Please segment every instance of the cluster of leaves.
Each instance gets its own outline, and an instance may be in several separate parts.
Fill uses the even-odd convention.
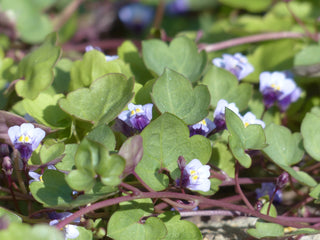
[[[311,166],[320,161],[320,152],[317,144],[320,140],[320,118],[319,95],[313,88],[319,89],[318,72],[320,45],[299,39],[276,40],[251,47],[243,46],[256,71],[240,82],[232,73],[211,64],[212,56],[217,56],[220,52],[208,53],[198,48],[191,36],[177,36],[168,43],[158,39],[143,40],[141,51],[130,41],[125,41],[116,49],[119,59],[107,62],[103,53],[96,50],[86,52],[80,60],[73,61],[62,56],[62,51],[57,42],[57,35],[51,32],[42,43],[17,63],[0,50],[0,84],[2,88],[0,120],[0,135],[2,142],[11,145],[7,135],[8,127],[26,122],[22,117],[29,114],[47,133],[45,141],[33,154],[28,164],[29,169],[44,171],[41,181],[31,183],[26,189],[31,192],[32,198],[21,189],[18,200],[24,214],[9,212],[4,208],[14,209],[14,205],[0,199],[4,207],[0,209],[0,221],[10,222],[9,228],[0,232],[0,239],[19,239],[26,236],[35,240],[45,232],[46,239],[64,239],[60,232],[44,223],[48,221],[41,215],[43,224],[29,225],[35,219],[27,217],[27,207],[38,210],[53,209],[61,211],[76,211],[80,206],[85,212],[86,224],[78,227],[80,234],[78,239],[104,238],[105,234],[98,230],[107,229],[107,236],[114,239],[178,239],[202,239],[200,231],[195,224],[181,219],[178,211],[170,211],[170,205],[160,213],[155,210],[155,202],[143,192],[158,193],[157,198],[169,199],[160,193],[179,191],[174,183],[181,175],[177,160],[181,155],[189,162],[194,158],[215,167],[216,171],[234,179],[238,162],[251,177],[277,176],[283,171],[287,172],[295,183],[294,188],[305,187],[308,195],[319,201],[320,189]],[[299,101],[291,105],[284,114],[275,107],[265,110],[258,86],[260,71],[296,69],[297,81],[304,91]],[[213,112],[220,98],[235,103],[242,113],[250,111],[267,124],[266,128],[253,124],[245,127],[240,118],[230,110],[226,109],[227,130],[206,137],[199,135],[190,136],[188,125],[196,124],[207,117],[213,121]],[[233,25],[228,25],[230,32],[257,33],[274,29],[274,22],[281,23],[288,18],[289,24],[280,24],[276,30],[290,30],[298,28],[287,12],[283,14],[283,3],[278,3],[263,17],[242,15]],[[140,133],[129,138],[117,131],[115,124],[117,117],[130,102],[137,104],[154,103],[152,122]],[[284,226],[259,220],[254,228],[247,232],[257,238],[284,236]],[[242,4],[238,1],[221,0],[224,4],[254,12],[264,11],[271,5],[271,1],[254,1],[250,4]],[[211,191],[185,194],[185,200],[194,201],[201,195],[211,199],[220,194],[219,186],[225,180],[211,177]],[[31,43],[39,41],[44,35],[31,34],[17,24],[22,40]],[[42,5],[34,0],[39,6],[32,9],[41,20],[39,24],[46,24],[41,10],[53,3],[45,1]],[[276,208],[266,203],[259,212],[277,218]],[[222,29],[226,22],[220,20],[216,26],[206,32],[205,40]],[[301,234],[316,233],[313,228],[299,230],[291,234]],[[10,9],[14,1],[3,1],[1,7]],[[18,161],[13,177],[20,183]],[[300,17],[306,21],[312,14],[312,9]],[[55,165],[57,170],[46,170],[47,165]],[[292,3],[293,9],[305,3]],[[53,28],[46,26],[47,32],[40,33],[45,35]],[[21,15],[17,21],[28,21]],[[28,200],[26,204],[19,200],[24,197]],[[230,47],[229,51],[239,50]],[[261,29],[261,21],[265,23]]]

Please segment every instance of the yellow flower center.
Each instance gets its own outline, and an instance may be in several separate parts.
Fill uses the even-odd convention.
[[[248,122],[245,122],[244,125],[246,127],[250,125]]]
[[[207,126],[207,124],[205,120],[205,119],[199,122],[199,123],[205,126]]]
[[[21,135],[18,140],[19,143],[30,143],[31,141],[30,137],[28,136]]]
[[[139,108],[135,108],[137,109],[131,111],[131,116],[135,115],[134,114],[143,112],[143,110]]]
[[[271,87],[276,90],[279,91],[280,91],[280,86],[275,84],[271,84]]]
[[[198,173],[194,170],[190,170],[190,173],[192,180],[196,181],[199,177],[197,174]]]
[[[41,183],[42,181],[43,183],[43,175],[40,175],[39,179]]]

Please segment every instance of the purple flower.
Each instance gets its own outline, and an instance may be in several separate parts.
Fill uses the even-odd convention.
[[[153,104],[137,105],[131,103],[127,106],[129,110],[123,111],[123,112],[119,114],[118,118],[126,123],[127,125],[140,131],[144,129],[150,122],[152,118],[152,112]]]
[[[262,126],[262,128],[265,128],[265,123],[261,120],[257,119],[255,115],[253,113],[249,112],[247,112],[244,116],[240,116],[243,122],[245,127],[246,127],[251,124],[258,124]]]
[[[263,96],[265,107],[269,108],[277,102],[279,107],[280,107],[281,111],[285,111],[289,106],[293,102],[297,101],[301,94],[301,90],[296,84],[290,77],[286,76],[285,72],[272,72],[274,73],[266,72],[262,72],[260,75],[260,84],[259,89]]]
[[[45,131],[40,128],[35,128],[33,124],[29,123],[24,123],[20,126],[13,126],[8,129],[8,134],[10,139],[14,146],[20,153],[21,157],[25,162],[26,163],[31,156],[32,152],[37,148],[42,140],[45,136]]]
[[[202,135],[206,137],[212,130],[216,128],[215,124],[210,120],[207,118],[206,118],[201,121],[193,125],[190,125],[189,127],[190,133],[190,137],[197,134],[200,135]]]
[[[228,54],[224,54],[223,53],[222,58],[216,58],[212,60],[213,64],[218,67],[223,68],[227,70],[233,74],[240,80],[244,78],[252,72],[254,71],[254,69],[252,65],[248,62],[247,58],[240,53],[237,53],[233,55]]]
[[[173,0],[175,1],[171,1],[168,5],[167,3],[166,10],[171,14],[179,14],[187,12],[189,9],[189,0]]]
[[[79,232],[76,225],[68,224],[62,229],[65,237],[65,240],[69,239],[73,239],[78,237],[80,233]],[[51,212],[50,214],[49,212],[49,217],[55,220],[50,221],[49,224],[50,226],[54,226],[58,224],[59,222],[59,221],[63,220],[73,214],[69,212],[61,212],[63,213],[55,212]],[[80,222],[80,218],[77,219],[72,222],[78,223]]]
[[[177,180],[177,184],[181,187],[185,187],[191,190],[198,191],[202,191],[206,192],[210,190],[210,187],[211,183],[209,179],[210,175],[210,166],[206,165],[202,165],[202,164],[198,159],[194,159],[188,163],[184,168],[180,168],[181,172],[182,171],[181,175],[182,174],[181,178]]]
[[[154,10],[152,7],[139,3],[132,3],[122,7],[119,11],[118,14],[120,20],[126,27],[135,32],[140,33],[152,22],[154,15]]]
[[[86,46],[85,50],[86,52],[90,51],[95,50],[102,52],[102,49],[98,47],[94,47],[90,45],[89,45],[87,46]],[[105,55],[105,58],[107,62],[110,61],[112,61],[117,59],[120,57],[117,55]]]
[[[276,187],[274,183],[262,183],[261,186],[261,188],[257,188],[255,191],[257,195],[257,199],[258,199],[264,196],[268,195],[270,200],[276,188]],[[279,188],[279,190],[277,190],[273,200],[274,202],[279,203],[282,201],[282,192]]]
[[[220,130],[222,130],[226,128],[225,115],[225,108],[228,108],[238,115],[239,115],[239,110],[236,106],[235,103],[231,103],[229,104],[226,100],[222,99],[218,101],[217,106],[215,110],[213,115],[214,119],[214,124],[215,124],[217,129]]]

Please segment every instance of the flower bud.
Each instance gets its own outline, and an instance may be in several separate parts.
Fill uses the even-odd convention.
[[[2,170],[4,171],[5,175],[9,176],[12,175],[13,169],[12,163],[10,157],[6,156],[3,158],[2,165]]]
[[[278,189],[282,189],[289,180],[289,174],[287,172],[283,172],[277,179],[276,185]]]

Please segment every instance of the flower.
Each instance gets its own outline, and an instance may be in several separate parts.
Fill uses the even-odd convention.
[[[218,101],[217,106],[215,110],[213,115],[214,119],[214,124],[215,124],[217,129],[220,130],[222,130],[226,128],[225,115],[225,110],[226,106],[228,108],[238,115],[239,115],[239,110],[236,106],[235,103],[231,103],[229,104],[226,100],[222,99]]]
[[[102,52],[102,49],[98,47],[94,47],[90,45],[89,45],[87,46],[86,46],[85,50],[86,52],[90,51],[95,50]],[[110,61],[112,61],[117,59],[120,57],[117,55],[105,55],[105,58],[107,62]]]
[[[175,14],[179,14],[187,12],[189,9],[189,4],[190,6],[189,0],[174,0],[167,4],[166,7],[167,12],[173,15]]]
[[[244,116],[240,116],[245,126],[246,127],[251,124],[258,124],[262,126],[262,128],[265,128],[265,123],[261,120],[257,119],[255,115],[253,113],[249,112],[247,112]]]
[[[210,187],[211,183],[209,179],[210,175],[210,166],[206,165],[202,165],[202,163],[197,159],[192,159],[185,167],[181,167],[180,169],[182,173],[181,178],[177,180],[177,184],[181,187],[185,187],[191,190],[198,191],[202,191],[206,192],[210,190]]]
[[[190,133],[190,137],[197,134],[200,135],[202,135],[206,137],[212,130],[216,128],[215,124],[210,120],[207,118],[206,118],[201,121],[193,125],[190,125],[189,127]]]
[[[141,33],[152,21],[154,16],[154,10],[152,7],[139,3],[131,3],[120,8],[119,13],[118,11],[118,16],[121,22],[129,29],[137,33]]]
[[[280,107],[281,111],[285,111],[289,106],[293,102],[297,101],[301,94],[301,90],[296,84],[291,77],[287,76],[285,72],[262,72],[260,75],[260,84],[259,89],[263,96],[264,103],[267,108],[269,108],[277,102],[279,107]]]
[[[20,126],[13,126],[8,129],[8,134],[11,141],[14,146],[20,153],[22,159],[26,162],[27,162],[29,158],[30,158],[32,153],[39,145],[42,140],[45,136],[45,131],[40,128],[35,128],[33,124],[29,123],[24,123]]]
[[[262,183],[261,186],[261,188],[257,188],[255,191],[257,195],[257,199],[258,199],[264,196],[268,195],[270,200],[276,188],[276,187],[274,183]],[[277,190],[273,200],[274,202],[279,203],[282,201],[282,192],[279,188],[279,190]]]
[[[252,72],[254,71],[254,69],[252,65],[248,62],[247,58],[240,53],[237,53],[233,55],[228,54],[224,54],[223,53],[222,58],[214,58],[212,61],[215,66],[226,69],[227,70],[233,74],[240,80],[244,78]]]
[[[43,182],[42,178],[42,174],[37,173],[33,171],[29,171],[28,174],[31,178],[34,178],[30,180],[29,179],[29,184],[31,184],[33,182]],[[48,168],[50,170],[56,170],[56,169],[53,165],[49,165]]]
[[[79,232],[76,225],[68,224],[64,226],[64,227],[62,230],[64,234],[65,238],[65,240],[69,239],[73,239],[78,237],[79,236]],[[49,217],[55,220],[50,221],[49,224],[50,226],[54,226],[58,224],[59,222],[59,220],[63,220],[73,214],[69,212],[61,212],[63,213],[55,212],[51,212],[50,214],[49,212]],[[77,219],[72,222],[78,223],[80,222],[80,218]]]
[[[126,123],[127,125],[140,131],[144,129],[150,122],[152,118],[152,112],[153,104],[137,105],[131,103],[127,106],[129,110],[123,111],[123,112],[119,114],[118,118]]]

